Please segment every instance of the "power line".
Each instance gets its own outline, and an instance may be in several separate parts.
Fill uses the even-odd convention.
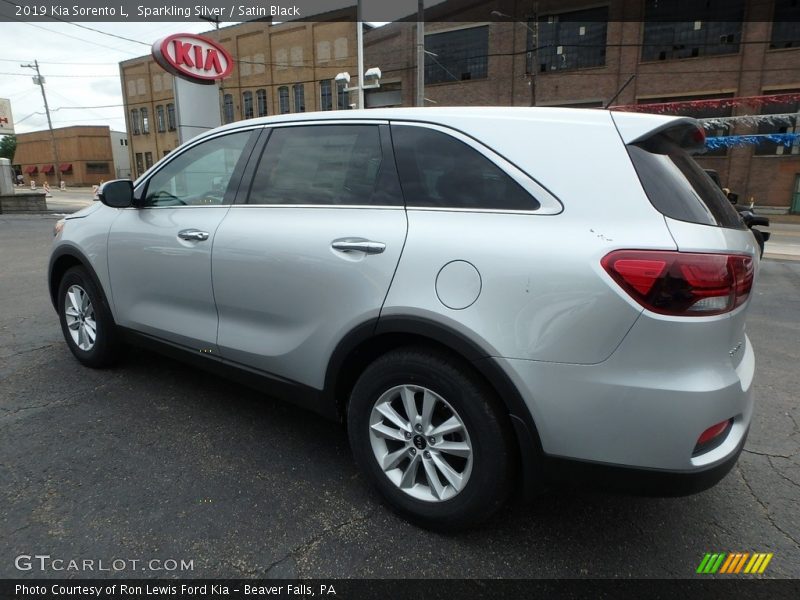
[[[119,74],[111,75],[100,75],[96,74],[88,75],[66,75],[48,74],[47,77],[50,78],[119,78]],[[30,77],[30,75],[23,73],[0,72],[0,75],[15,76]]]

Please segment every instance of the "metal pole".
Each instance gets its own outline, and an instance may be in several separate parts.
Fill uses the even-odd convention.
[[[418,10],[416,36],[417,54],[417,85],[416,106],[420,107],[424,106],[424,63],[425,57],[424,34],[424,0],[418,0]]]
[[[538,3],[533,3],[533,15],[534,27],[532,31],[534,39],[532,41],[531,74],[531,106],[536,106],[536,73],[539,67],[538,62],[539,32],[538,7]]]
[[[220,96],[220,122],[225,125],[224,104],[224,81],[220,79],[216,83]],[[217,34],[215,39],[218,43],[220,39],[219,32],[219,27],[220,21],[219,17],[199,16],[200,19],[214,24],[215,30]]]
[[[35,83],[40,86],[44,104],[51,140],[54,163],[53,167],[56,172],[57,184],[60,185],[61,177],[60,166],[60,162],[57,150],[57,146],[53,128],[48,104],[44,87],[44,82],[39,70],[38,60],[35,60],[33,65],[28,64],[20,65],[24,68],[30,68],[35,69],[37,75]]]
[[[364,108],[364,91],[363,87],[364,83],[363,40],[362,6],[362,0],[358,0],[357,9],[357,39],[358,71],[358,81],[357,108],[362,109]]]

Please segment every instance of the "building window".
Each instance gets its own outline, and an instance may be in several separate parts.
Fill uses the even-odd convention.
[[[280,114],[285,114],[290,112],[289,97],[289,91],[287,86],[282,86],[278,88],[279,98],[279,110]]]
[[[305,112],[304,88],[304,84],[295,84],[293,87],[294,100],[295,108],[295,112]]]
[[[86,162],[86,174],[107,174],[110,172],[109,165],[107,162]]]
[[[321,80],[320,83],[320,109],[324,111],[332,110],[332,97],[331,80]]]
[[[175,108],[174,104],[170,103],[171,104],[167,104],[167,119],[168,127],[169,131],[174,131],[176,128],[176,117]]]
[[[480,26],[435,34],[429,34],[425,36],[425,83],[428,84],[486,78],[488,74],[488,48],[489,26]]]
[[[800,120],[797,113],[800,113],[800,102],[795,101],[782,103],[763,105],[761,111],[763,115],[770,114],[774,115],[788,113],[796,113],[788,117],[775,118],[773,122],[759,124],[758,134],[800,133]],[[754,155],[792,155],[797,156],[800,152],[800,140],[796,140],[789,146],[765,140],[756,145],[754,151]],[[766,94],[800,93],[798,89],[764,92]]]
[[[146,169],[148,169],[153,166],[153,159],[152,152],[145,152],[145,165]]]
[[[166,131],[166,127],[165,114],[163,105],[156,105],[157,129],[158,133],[162,133]]]
[[[331,43],[328,41],[320,41],[317,45],[317,60],[320,62],[325,62],[331,60]]]
[[[130,112],[131,131],[133,135],[139,135],[140,131],[139,110],[137,109],[132,109]]]
[[[770,49],[795,48],[800,47],[800,2],[797,0],[775,0]]]
[[[267,95],[265,89],[260,89],[256,91],[257,103],[258,117],[266,116],[268,114],[267,101]]]
[[[137,177],[141,175],[144,171],[143,157],[142,153],[135,153],[136,173]]]
[[[687,9],[687,4],[681,0],[645,0],[645,18],[642,54],[642,61],[678,59],[725,54],[738,53],[741,40],[745,0],[706,0],[705,6],[692,4],[691,9],[694,21],[680,21]]]
[[[253,94],[250,90],[243,93],[243,102],[244,118],[249,119],[254,117],[254,113]]]
[[[142,134],[149,134],[150,132],[148,111],[147,108],[140,108],[141,128]]]
[[[604,66],[606,61],[606,44],[608,13],[608,6],[540,17],[537,23],[532,24],[528,32],[527,48],[528,56],[528,72],[535,68],[538,72],[544,72]],[[534,45],[533,29],[538,28],[538,42]],[[532,64],[535,56],[536,64]]]
[[[334,58],[338,60],[348,58],[348,39],[345,37],[339,37],[334,42]]]
[[[350,108],[349,103],[349,94],[346,90],[347,85],[346,82],[341,81],[337,81],[337,108],[340,110],[345,110]]]
[[[230,94],[224,94],[224,108],[223,112],[224,114],[224,120],[225,124],[234,122],[234,117],[233,96]]]
[[[685,116],[699,119],[725,117],[732,116],[732,107],[701,107],[695,108],[677,107],[671,111],[668,105],[662,113],[666,115]],[[733,93],[713,94],[674,97],[640,100],[639,104],[683,102],[727,98],[733,97]],[[705,129],[706,135],[710,137],[714,137],[731,135],[731,126],[727,124],[713,129]],[[709,149],[699,157],[712,157],[727,156],[727,148],[720,148],[713,150]]]

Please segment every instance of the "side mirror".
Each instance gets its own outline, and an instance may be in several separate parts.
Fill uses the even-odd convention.
[[[134,194],[133,181],[125,179],[119,179],[110,181],[103,184],[98,193],[98,197],[103,204],[113,208],[125,208],[133,206]]]

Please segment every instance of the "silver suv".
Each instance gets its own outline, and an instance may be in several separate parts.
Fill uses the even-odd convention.
[[[145,343],[230,374],[347,425],[353,452],[362,470],[395,510],[425,526],[449,529],[470,525],[492,514],[515,487],[531,493],[554,478],[593,479],[645,493],[683,494],[712,486],[730,470],[742,449],[752,414],[753,351],[745,332],[745,314],[758,260],[755,241],[725,197],[688,153],[704,147],[703,131],[693,119],[570,109],[438,108],[307,113],[240,122],[211,131],[174,151],[135,181],[106,182],[98,203],[58,223],[49,270],[50,290],[68,346],[80,362],[91,367],[109,366],[125,342]]]

